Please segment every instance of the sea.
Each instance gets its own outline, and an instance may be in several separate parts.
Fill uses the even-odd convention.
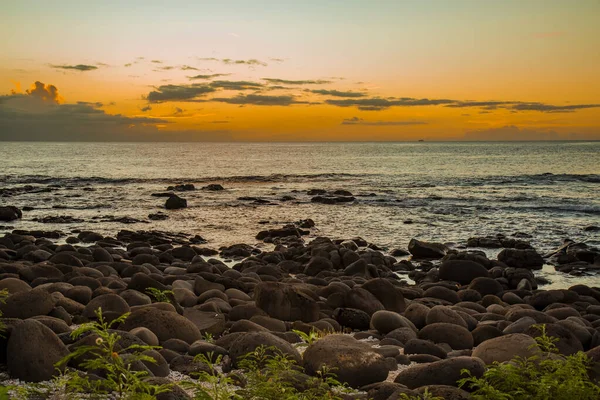
[[[600,224],[600,142],[419,142],[359,143],[100,143],[0,142],[0,204],[33,208],[23,214],[24,219],[0,225],[0,234],[16,229],[61,230],[67,235],[74,230],[90,230],[114,237],[120,229],[182,232],[202,236],[212,248],[239,243],[257,244],[255,236],[260,231],[311,218],[317,225],[309,237],[324,236],[343,239],[359,236],[384,249],[406,248],[411,238],[462,245],[471,237],[502,234],[525,236],[541,254],[556,248],[567,238],[600,247],[600,232],[583,230],[587,226]],[[184,210],[164,210],[165,198],[152,196],[178,184],[193,184],[199,190],[179,192],[189,205]],[[356,198],[353,202],[335,205],[314,203],[308,191],[314,189],[350,191]],[[70,216],[78,222],[48,224],[33,220],[50,216]],[[148,215],[161,211],[170,217],[163,221],[149,221]],[[208,191],[200,188],[213,183],[223,185],[224,191]],[[114,220],[124,217],[138,222],[125,224]],[[600,285],[600,276],[587,279]],[[491,257],[496,250],[486,250]]]

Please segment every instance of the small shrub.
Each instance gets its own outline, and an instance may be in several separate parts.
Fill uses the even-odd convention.
[[[0,290],[0,303],[5,303],[6,300],[9,295],[9,293],[7,289],[4,289]],[[3,337],[3,334],[6,329],[4,322],[0,320],[0,337]],[[2,316],[2,312],[0,309],[0,319]]]
[[[83,359],[80,365],[87,370],[100,371],[107,379],[97,380],[91,380],[87,374],[74,371],[70,371],[60,375],[57,379],[62,380],[66,393],[77,393],[114,394],[120,399],[152,399],[158,394],[168,391],[171,385],[150,385],[144,378],[148,375],[147,371],[132,371],[132,364],[143,362],[157,363],[152,357],[142,354],[146,350],[158,348],[154,346],[134,344],[122,349],[117,344],[121,337],[116,332],[108,332],[113,326],[122,323],[129,315],[129,312],[108,323],[103,317],[101,309],[96,310],[97,321],[82,325],[72,332],[71,336],[76,339],[87,333],[96,335],[95,345],[87,345],[79,347],[55,365],[59,368],[63,368],[73,359]]]
[[[223,356],[219,355],[215,360],[213,352],[207,355],[199,354],[193,360],[204,363],[208,366],[209,372],[202,372],[195,374],[200,384],[193,381],[182,381],[179,385],[193,392],[194,396],[194,400],[221,400],[240,399],[235,393],[235,387],[232,379],[219,371],[216,366],[221,363]]]
[[[299,345],[309,345],[326,336],[331,333],[330,332],[322,331],[312,328],[308,334],[302,331],[298,330],[293,330],[291,331],[295,333],[305,342]]]
[[[160,302],[171,303],[171,296],[173,296],[174,292],[170,290],[161,290],[156,288],[150,287],[146,289],[146,293],[147,293],[154,298],[156,302]]]
[[[557,339],[546,335],[545,325],[537,326],[541,333],[536,339],[536,345],[540,350],[541,354],[524,359],[517,357],[509,362],[503,363],[494,362],[487,370],[481,378],[474,377],[466,370],[461,371],[468,376],[458,381],[460,387],[472,389],[472,398],[476,400],[545,400],[549,399],[558,400],[592,400],[600,398],[600,387],[590,380],[588,373],[591,361],[584,352],[580,352],[566,357],[559,355],[555,343]]]

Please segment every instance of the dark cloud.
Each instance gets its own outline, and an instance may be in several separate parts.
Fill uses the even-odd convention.
[[[194,70],[197,71],[200,69],[191,66],[185,65],[184,65],[179,68],[184,71],[190,70]]]
[[[344,119],[341,124],[344,125],[355,125],[378,126],[403,126],[420,125],[424,125],[428,123],[424,121],[409,120],[401,121],[367,121],[361,118],[354,117],[349,119]]]
[[[202,74],[193,76],[189,76],[188,79],[193,80],[209,80],[218,77],[222,77],[231,75],[232,74],[227,74],[218,73],[214,74]]]
[[[150,103],[157,103],[171,101],[193,101],[198,97],[215,91],[216,89],[206,85],[202,84],[178,85],[162,85],[156,88],[147,95],[146,98]]]
[[[336,99],[326,99],[324,103],[341,107],[356,107],[361,110],[366,111],[378,111],[397,106],[400,107],[429,106],[448,104],[455,102],[454,100],[444,99],[426,99],[404,98],[370,98],[366,99],[344,99],[340,100]]]
[[[264,85],[260,83],[256,82],[248,81],[224,81],[218,80],[220,81],[214,81],[210,83],[210,87],[223,89],[228,90],[253,90],[262,88]]]
[[[535,111],[551,113],[557,113],[572,112],[583,109],[595,108],[599,108],[600,104],[580,104],[559,106],[534,102],[532,103],[519,103],[512,106],[511,109],[517,111]]]
[[[298,85],[321,84],[327,84],[331,83],[331,81],[325,80],[290,80],[274,78],[261,78],[264,80],[270,83],[281,84]]]
[[[123,67],[128,67],[132,66],[132,63],[127,63],[123,65],[125,66]]]
[[[143,112],[151,111],[152,109],[153,108],[149,105],[146,106],[139,109]]]
[[[317,89],[313,90],[308,90],[309,92],[317,94],[338,97],[355,98],[362,97],[366,96],[366,93],[350,91],[327,90],[325,89]]]
[[[77,64],[79,65],[51,65],[51,67],[56,69],[71,70],[75,70],[83,72],[88,71],[90,71],[98,69],[98,67],[93,65]]]
[[[213,101],[241,105],[249,105],[272,106],[288,106],[294,104],[306,104],[306,102],[298,101],[297,102],[293,96],[274,96],[253,94],[245,95],[240,95],[230,98],[214,98],[209,101]]]
[[[545,131],[541,130],[520,128],[516,126],[511,125],[498,128],[494,128],[470,131],[466,132],[463,139],[470,141],[523,141],[546,140],[560,140],[561,138],[557,132],[553,131]]]
[[[198,60],[205,61],[213,61],[220,62],[226,65],[238,65],[259,66],[267,66],[268,64],[262,61],[255,59],[242,60],[238,60],[227,58],[220,59],[218,58],[211,57],[207,58],[198,58]]]
[[[272,58],[274,57],[270,58],[270,60],[278,63],[281,63],[285,61],[285,59],[281,58]]]
[[[472,107],[490,111],[490,110],[505,109],[512,111],[510,112],[529,111],[534,111],[550,113],[561,113],[574,112],[582,109],[599,108],[600,104],[584,104],[564,105],[560,106],[536,102],[508,101],[458,101],[453,104],[446,105],[447,107],[460,108]]]
[[[160,64],[161,64],[164,62],[160,60],[151,60],[151,63]]]
[[[52,85],[46,85],[40,81],[36,81],[30,89],[26,90],[26,94],[41,101],[46,102],[55,103],[59,104],[62,100],[59,94],[56,86]]]
[[[153,70],[155,71],[167,71],[175,69],[175,67],[173,66],[163,66],[161,67],[160,67],[156,69]]]
[[[108,114],[100,108],[104,104],[92,102],[80,102],[73,104],[59,104],[56,100],[58,96],[58,90],[52,85],[46,85],[37,81],[33,89],[23,94],[14,94],[0,97],[0,140],[31,141],[29,140],[44,141],[48,140],[77,141],[130,140],[157,132],[156,124],[168,124],[166,120],[156,118],[136,117],[129,117],[118,114],[114,115]]]

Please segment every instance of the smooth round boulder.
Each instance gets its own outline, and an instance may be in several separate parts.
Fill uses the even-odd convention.
[[[24,281],[17,278],[6,278],[1,280],[0,281],[0,290],[6,289],[10,295],[20,292],[27,292],[32,290],[31,286]]]
[[[130,333],[134,335],[140,339],[148,345],[153,346],[159,346],[159,341],[156,335],[151,331],[147,328],[143,327],[133,328],[129,333]]]
[[[10,376],[28,382],[39,382],[49,380],[58,372],[55,366],[56,363],[68,355],[69,352],[65,345],[52,330],[40,322],[32,319],[28,319],[14,326],[7,344],[7,366]]]
[[[445,359],[447,357],[447,353],[442,348],[431,342],[426,340],[418,339],[413,339],[406,342],[404,349],[404,354],[427,354],[435,356],[441,359]]]
[[[145,327],[151,330],[157,337],[161,343],[172,338],[180,339],[190,344],[202,338],[200,331],[191,321],[175,312],[167,311],[148,306],[134,310],[120,327],[121,330],[130,331],[139,327]]]
[[[82,315],[87,318],[91,319],[96,317],[96,311],[100,309],[105,316],[109,314],[112,316],[118,317],[130,311],[130,307],[124,299],[118,295],[113,293],[109,293],[93,298],[86,306]]]
[[[464,319],[461,317],[459,313],[445,306],[435,306],[429,310],[426,319],[426,324],[429,325],[435,323],[441,323],[439,322],[449,323],[468,328],[468,326]]]
[[[9,296],[4,303],[0,303],[0,310],[4,318],[16,318],[25,319],[36,316],[43,315],[47,315],[51,312],[55,305],[55,300],[50,293],[41,289],[34,289],[26,292],[18,292]]]
[[[502,285],[495,279],[488,277],[479,277],[472,280],[468,287],[469,289],[474,290],[478,292],[483,296],[490,295],[499,295],[504,289]]]
[[[364,311],[352,308],[336,308],[333,313],[333,318],[343,327],[347,327],[353,329],[361,330],[365,330],[369,329],[370,322],[370,318],[368,314]]]
[[[268,332],[248,332],[240,335],[231,345],[229,349],[229,354],[232,360],[234,366],[238,366],[239,361],[245,356],[253,352],[259,347],[263,346],[266,350],[266,355],[274,355],[279,352],[282,354],[287,356],[298,364],[301,364],[302,358],[296,349],[288,342]]]
[[[478,345],[473,351],[472,356],[480,358],[487,366],[496,361],[500,363],[511,360],[516,357],[524,359],[536,355],[540,353],[539,349],[536,345],[536,341],[530,336],[522,333],[517,333],[497,337],[485,341]]]
[[[257,307],[264,311],[271,317],[285,321],[291,321],[300,320],[304,322],[313,322],[319,320],[319,306],[314,298],[302,288],[278,282],[265,282],[255,286],[254,297]]]
[[[384,381],[388,376],[389,368],[385,358],[376,352],[368,345],[360,342],[349,336],[335,334],[327,336],[309,345],[303,355],[304,367],[307,374],[317,376],[324,366],[335,372],[338,380],[345,383],[354,388],[358,388],[370,384]]]
[[[410,320],[419,330],[426,325],[426,319],[427,315],[430,310],[430,308],[423,304],[415,302],[413,302],[405,309],[404,316]]]
[[[463,259],[453,259],[449,260],[443,261],[439,268],[439,276],[440,280],[445,280],[452,281],[467,285],[476,278],[481,277],[488,277],[489,275],[488,270],[482,265],[474,261]]]
[[[464,377],[463,370],[468,370],[474,377],[481,377],[485,371],[485,364],[478,358],[473,357],[459,356],[460,357],[451,358],[426,364],[421,364],[402,370],[393,382],[402,384],[411,389],[429,385],[446,385],[456,387],[458,380]]]
[[[371,327],[375,329],[384,335],[398,328],[407,327],[413,329],[416,333],[417,329],[411,321],[407,318],[397,313],[392,311],[381,310],[374,313],[371,318],[370,323]]]
[[[419,339],[429,340],[435,343],[447,343],[453,350],[472,349],[474,344],[473,336],[466,328],[458,325],[447,323],[433,323],[435,324],[428,325],[419,331],[418,336]]]

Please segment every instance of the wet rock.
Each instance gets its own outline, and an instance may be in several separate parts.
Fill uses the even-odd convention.
[[[489,277],[488,271],[484,266],[476,262],[468,260],[455,260],[449,260],[442,262],[442,263],[439,269],[439,279],[453,281],[463,284],[468,284],[477,277]]]
[[[356,388],[377,382],[384,381],[387,377],[389,368],[383,356],[373,351],[370,346],[360,342],[351,337],[342,335],[329,335],[309,345],[303,356],[305,371],[310,375],[316,375],[325,366],[335,371],[338,380],[346,383],[351,387]]]
[[[224,190],[224,187],[222,185],[218,184],[210,184],[203,187],[202,186],[202,190],[215,191],[220,191]]]
[[[176,185],[167,187],[166,191],[192,191],[196,189],[194,185],[192,184],[180,184]]]
[[[311,202],[315,203],[328,204],[332,204],[347,203],[352,202],[356,199],[355,198],[354,196],[316,196],[311,198]]]
[[[187,206],[187,200],[180,197],[174,194],[173,194],[166,200],[165,204],[165,208],[170,210],[186,208]]]
[[[448,249],[445,245],[438,243],[432,243],[421,241],[415,239],[411,239],[408,246],[408,251],[416,258],[439,259],[445,256],[448,250]]]
[[[518,268],[537,269],[541,269],[544,263],[543,259],[534,249],[503,249],[498,255],[498,260],[504,263],[510,267]]]
[[[7,222],[22,218],[22,213],[17,207],[13,206],[1,206],[0,209],[0,221]]]

